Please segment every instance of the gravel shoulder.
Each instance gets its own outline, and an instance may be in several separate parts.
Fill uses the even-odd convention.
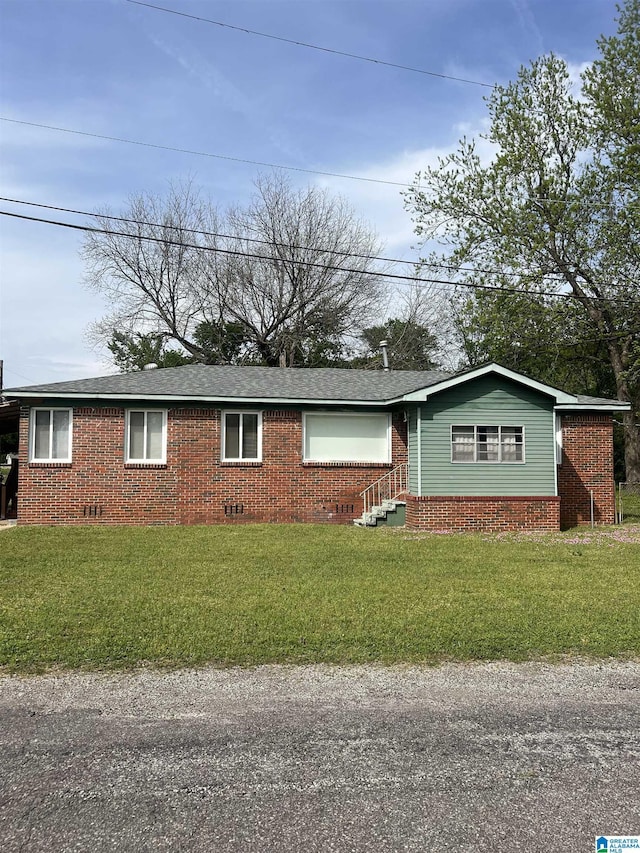
[[[0,678],[0,846],[3,851],[230,851],[336,851],[515,850],[592,851],[596,834],[640,834],[640,661],[446,665],[438,667],[319,666],[161,672],[151,670],[125,674],[72,673]]]
[[[128,672],[71,672],[21,676],[0,676],[0,703],[30,704],[42,714],[96,708],[104,715],[150,716],[210,715],[226,709],[241,716],[292,705],[315,707],[317,703],[337,703],[342,707],[375,704],[379,707],[389,704],[394,708],[418,703],[426,708],[441,709],[450,706],[454,693],[458,704],[472,710],[507,701],[511,707],[526,707],[541,700],[548,706],[583,701],[586,693],[595,706],[605,706],[626,690],[636,691],[640,702],[640,661],[601,661],[580,660],[573,662],[525,662],[452,663],[433,667],[408,665],[388,666],[375,665],[351,666],[312,665],[306,666],[271,665],[248,668],[201,668],[170,671],[151,668]]]

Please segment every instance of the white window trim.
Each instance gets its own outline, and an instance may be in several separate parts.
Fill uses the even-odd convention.
[[[223,410],[221,421],[222,462],[243,462],[247,463],[262,462],[262,436],[263,412],[259,410],[252,410],[232,409],[230,410]],[[226,419],[227,415],[257,415],[257,457],[228,457],[226,453]],[[242,417],[241,419],[240,438],[239,442],[240,452],[242,448]]]
[[[73,407],[53,407],[41,406],[32,408],[30,412],[29,437],[29,462],[36,464],[69,464],[72,460],[73,422]],[[69,430],[68,453],[67,457],[63,458],[52,458],[51,453],[53,434],[53,418],[51,418],[49,441],[49,458],[35,457],[35,428],[36,412],[45,411],[52,413],[55,411],[65,411],[69,413]]]
[[[522,465],[526,463],[526,445],[525,426],[520,424],[500,424],[484,422],[479,424],[468,424],[458,423],[450,425],[450,460],[452,464],[459,465]],[[496,460],[477,460],[477,431],[479,427],[498,427],[498,452],[499,458]],[[453,455],[454,444],[453,441],[453,429],[456,427],[474,427],[474,441],[473,445],[474,453],[474,460],[454,460]],[[502,428],[515,429],[513,428],[522,429],[522,460],[502,460]]]
[[[322,464],[352,464],[357,465],[370,464],[374,465],[381,464],[392,464],[392,419],[389,413],[372,412],[367,413],[361,412],[304,412],[303,419],[302,452],[303,462],[308,462]],[[353,418],[370,418],[372,414],[378,416],[385,416],[387,420],[387,431],[386,458],[382,460],[321,459],[321,460],[306,456],[307,417],[323,417],[334,418],[342,416]]]
[[[556,448],[556,465],[561,465],[563,461],[563,439],[562,416],[558,414],[555,414],[554,420]]]
[[[144,408],[132,408],[126,410],[125,417],[125,441],[124,452],[125,464],[146,465],[153,465],[166,464],[167,438],[167,424],[168,418],[166,409]],[[132,413],[140,413],[144,413],[144,434],[143,447],[146,448],[147,424],[147,417],[148,413],[162,413],[162,456],[154,458],[138,458],[130,457],[129,453],[130,443],[130,418]]]

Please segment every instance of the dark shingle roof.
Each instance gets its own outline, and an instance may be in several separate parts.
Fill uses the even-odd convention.
[[[448,378],[450,374],[438,370],[428,371],[399,371],[359,370],[328,368],[280,368],[241,366],[186,365],[181,367],[149,370],[133,373],[8,389],[5,394],[34,397],[47,396],[96,398],[101,396],[128,398],[147,397],[193,399],[237,399],[307,401],[344,401],[381,403],[432,385]]]
[[[601,406],[607,404],[615,403],[619,403],[621,401],[610,399],[578,394],[576,397],[577,403],[582,406],[594,405],[595,406]]]
[[[488,371],[492,371],[531,386],[555,398],[561,409],[589,409],[627,410],[630,404],[618,401],[565,393],[541,384],[498,365],[487,365],[452,374],[438,370],[426,371],[392,371],[325,368],[277,368],[253,366],[227,366],[187,365],[181,367],[149,370],[80,380],[7,389],[4,396],[30,399],[47,398],[92,400],[96,399],[129,400],[238,402],[323,403],[366,405],[382,405],[442,383],[448,387]]]

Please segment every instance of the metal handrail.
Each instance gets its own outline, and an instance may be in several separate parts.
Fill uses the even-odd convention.
[[[376,506],[380,506],[384,500],[393,500],[401,494],[407,491],[408,475],[408,463],[401,463],[397,467],[383,475],[359,494],[364,500],[364,512],[367,513],[371,511],[371,507]]]

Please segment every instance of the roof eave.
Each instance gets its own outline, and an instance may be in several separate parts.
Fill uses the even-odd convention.
[[[25,399],[49,400],[56,399],[89,401],[96,400],[118,401],[136,403],[140,402],[171,403],[185,403],[194,404],[203,403],[246,404],[258,407],[266,404],[281,405],[363,406],[379,406],[386,407],[402,400],[402,398],[387,400],[379,400],[369,399],[365,400],[320,398],[254,397],[204,396],[160,394],[92,393],[66,392],[42,392],[14,392],[13,396]]]
[[[607,401],[600,403],[585,403],[561,404],[554,407],[556,411],[602,411],[606,412],[619,411],[630,411],[632,404],[619,401]]]

